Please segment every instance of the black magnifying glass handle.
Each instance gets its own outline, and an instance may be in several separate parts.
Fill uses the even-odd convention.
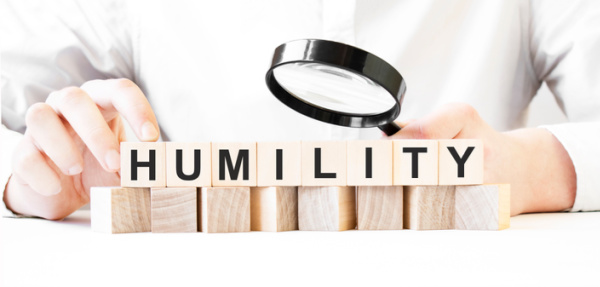
[[[391,136],[395,134],[401,130],[401,127],[399,126],[394,122],[392,122],[379,126],[378,127],[379,129],[384,132],[387,136]]]

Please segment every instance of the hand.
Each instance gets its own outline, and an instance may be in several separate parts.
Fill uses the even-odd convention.
[[[46,102],[32,105],[27,112],[26,119],[27,129],[22,140],[14,151],[12,162],[13,173],[6,187],[4,200],[8,208],[19,214],[35,216],[54,220],[63,218],[89,202],[89,191],[91,186],[120,186],[120,164],[119,143],[126,138],[120,114],[124,116],[140,140],[147,141],[156,141],[159,136],[158,124],[148,101],[137,85],[128,79],[91,80],[80,87],[69,87],[50,94]]]
[[[398,124],[404,128],[390,139],[482,139],[484,146],[484,183],[511,183],[511,214],[516,215],[521,213],[560,211],[573,207],[576,190],[576,176],[572,162],[567,152],[557,139],[548,130],[537,128],[522,129],[505,132],[497,132],[484,121],[473,107],[465,104],[448,104],[435,112],[419,120],[413,120]]]

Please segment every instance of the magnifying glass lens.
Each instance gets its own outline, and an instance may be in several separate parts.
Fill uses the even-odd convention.
[[[341,68],[319,63],[296,62],[282,65],[275,68],[273,74],[278,83],[289,93],[298,99],[313,106],[343,113],[361,115],[374,115],[383,113],[393,108],[396,103],[394,99],[382,86],[363,76]]]

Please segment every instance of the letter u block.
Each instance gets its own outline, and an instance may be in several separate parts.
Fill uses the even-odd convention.
[[[166,187],[165,161],[165,142],[122,142],[120,146],[121,152],[121,187]]]
[[[256,153],[256,142],[247,142],[245,143],[238,142],[234,143],[212,143],[212,186],[219,187],[245,186],[250,187],[256,186],[257,173],[256,168],[257,164]]]
[[[211,146],[210,142],[194,143],[166,142],[166,185],[169,187],[207,187],[211,186]]]

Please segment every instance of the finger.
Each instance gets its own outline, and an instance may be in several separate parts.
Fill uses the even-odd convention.
[[[83,159],[74,142],[61,120],[54,110],[50,105],[43,103],[36,103],[29,108],[26,117],[27,131],[33,139],[35,145],[45,153],[61,170],[66,175],[73,175],[81,173],[83,166]]]
[[[86,92],[81,89],[74,87],[70,87],[51,93],[48,98],[47,103],[54,108],[57,113],[66,119],[94,156],[106,171],[113,172],[118,171],[120,167],[119,144],[114,133],[112,132],[97,106],[87,94]]]
[[[30,186],[33,190],[42,195],[47,196],[58,194],[61,190],[61,185],[60,178],[52,168],[48,164],[44,156],[33,144],[30,137],[26,135],[23,139],[21,143],[17,148],[14,153],[12,165],[13,165],[13,173],[19,177],[21,181]]]
[[[146,97],[137,85],[130,80],[126,79],[112,79],[110,80],[100,80],[90,81],[81,86],[100,107],[106,116],[113,117],[117,114],[121,114],[127,121],[132,128],[138,138],[143,141],[156,141],[159,137],[159,129],[156,117]]]
[[[467,137],[475,132],[471,128],[476,128],[482,121],[474,108],[466,104],[453,103],[445,105],[436,111],[420,119],[409,123],[400,131],[391,138],[397,139],[451,139],[461,137]]]

